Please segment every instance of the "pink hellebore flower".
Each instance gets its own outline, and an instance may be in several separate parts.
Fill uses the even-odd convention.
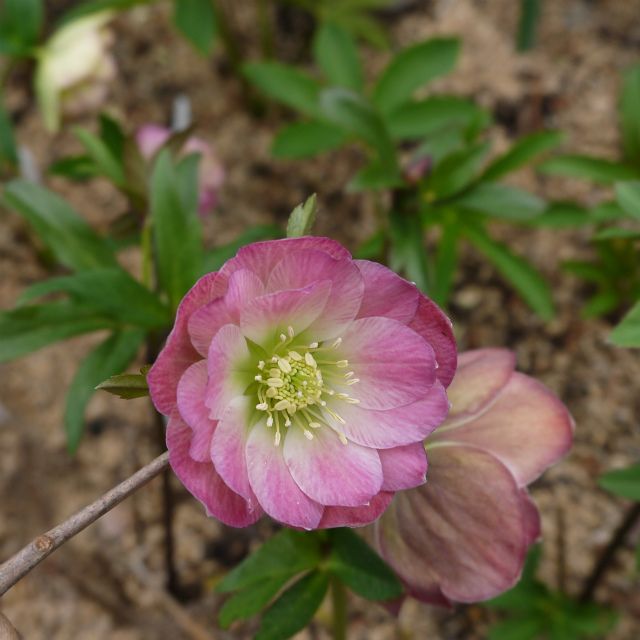
[[[214,153],[212,147],[202,139],[194,136],[187,139],[182,149],[182,155],[197,153],[201,155],[199,170],[199,194],[198,211],[201,216],[211,212],[217,204],[219,190],[224,181],[225,174],[221,164]],[[170,129],[154,124],[148,124],[141,127],[136,134],[136,140],[141,153],[145,159],[151,159],[173,133]]]
[[[200,279],[183,300],[167,343],[147,377],[154,405],[169,418],[167,438],[171,466],[188,490],[205,505],[207,512],[227,524],[240,527],[254,523],[264,512],[284,524],[305,529],[363,525],[374,521],[388,505],[395,491],[423,484],[427,465],[423,441],[449,412],[445,388],[451,382],[456,367],[456,350],[449,319],[411,284],[380,264],[353,259],[341,245],[327,238],[305,237],[251,244],[219,270]]]
[[[566,408],[545,386],[528,376],[515,372],[515,354],[503,349],[481,349],[460,354],[457,373],[448,391],[452,409],[446,421],[428,438],[425,446],[429,457],[429,473],[426,485],[397,495],[389,508],[375,526],[375,542],[383,556],[406,585],[410,594],[424,602],[447,605],[452,601],[473,602],[491,598],[513,586],[519,578],[528,548],[540,535],[539,515],[525,487],[568,451],[572,443],[573,421]]]

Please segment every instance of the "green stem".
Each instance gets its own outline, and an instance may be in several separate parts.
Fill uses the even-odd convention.
[[[152,280],[153,276],[152,229],[151,217],[148,213],[147,215],[142,229],[141,236],[142,264],[142,282],[147,288],[151,289],[153,284]]]
[[[270,13],[270,0],[256,0],[257,4],[257,18],[260,34],[260,38],[262,54],[263,59],[267,60],[273,58],[274,48],[274,37]]]
[[[332,626],[332,636],[334,640],[346,640],[347,624],[347,596],[345,587],[338,577],[333,577],[331,583],[331,590],[333,611]]]

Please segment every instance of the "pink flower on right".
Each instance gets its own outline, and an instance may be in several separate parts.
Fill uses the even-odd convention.
[[[404,583],[410,595],[424,602],[448,606],[453,602],[476,602],[491,598],[512,587],[519,580],[528,548],[540,535],[539,514],[526,489],[543,471],[567,453],[571,446],[574,424],[569,412],[559,399],[540,382],[515,371],[515,354],[505,349],[481,349],[460,354],[457,372],[447,392],[452,406],[447,419],[426,441],[429,464],[426,484],[397,494],[387,510],[374,526],[374,538],[378,550]]]

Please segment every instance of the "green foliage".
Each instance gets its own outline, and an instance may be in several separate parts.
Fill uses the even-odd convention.
[[[15,57],[30,56],[37,43],[42,28],[44,13],[43,0],[4,0],[0,9],[0,54]]]
[[[640,501],[640,463],[621,469],[611,471],[603,475],[599,479],[599,483],[601,487],[618,496],[636,501]]]
[[[15,167],[18,161],[18,157],[15,139],[11,119],[5,108],[3,102],[2,95],[0,92],[0,172],[7,167]]]
[[[573,640],[602,637],[614,627],[617,621],[617,613],[595,604],[577,602],[563,593],[551,590],[543,583],[536,579],[535,575],[540,554],[540,548],[536,547],[530,553],[521,579],[517,586],[485,604],[490,608],[507,613],[507,618],[491,627],[488,636],[490,640]]]
[[[519,51],[526,51],[530,49],[534,46],[541,8],[542,0],[520,0],[521,5],[517,36],[517,47]]]
[[[633,168],[625,164],[585,155],[566,155],[552,158],[541,164],[538,168],[544,173],[588,180],[602,184],[609,185],[617,181],[632,179],[639,174]]]
[[[95,389],[106,391],[123,399],[133,399],[150,395],[145,372],[137,374],[116,374],[109,377],[96,385]]]
[[[313,194],[304,202],[295,207],[290,215],[287,226],[287,237],[291,238],[309,235],[312,228],[315,223],[317,212],[316,194]]]
[[[640,301],[638,301],[611,333],[610,338],[611,342],[616,345],[622,347],[640,347]]]
[[[323,23],[316,32],[313,44],[315,59],[329,81],[333,85],[346,87],[358,92],[363,89],[363,72],[355,43],[343,29],[331,23]]]
[[[211,52],[217,32],[217,20],[214,9],[213,0],[174,0],[174,23],[176,27],[201,55],[206,56]]]

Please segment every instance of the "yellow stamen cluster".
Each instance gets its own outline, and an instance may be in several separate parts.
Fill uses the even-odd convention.
[[[266,427],[275,427],[274,445],[279,446],[282,436],[281,426],[287,429],[293,425],[302,429],[305,437],[310,440],[314,438],[312,430],[327,425],[326,413],[341,425],[346,421],[333,409],[327,406],[327,396],[355,405],[359,401],[345,393],[337,393],[328,385],[331,380],[348,386],[358,383],[353,371],[341,372],[350,365],[347,360],[330,360],[330,352],[342,344],[340,338],[328,344],[313,342],[307,345],[293,345],[295,334],[292,327],[288,327],[287,336],[283,333],[269,360],[257,362],[258,374],[254,377],[258,385],[256,409],[267,413]],[[336,431],[343,444],[348,444],[345,435]]]

